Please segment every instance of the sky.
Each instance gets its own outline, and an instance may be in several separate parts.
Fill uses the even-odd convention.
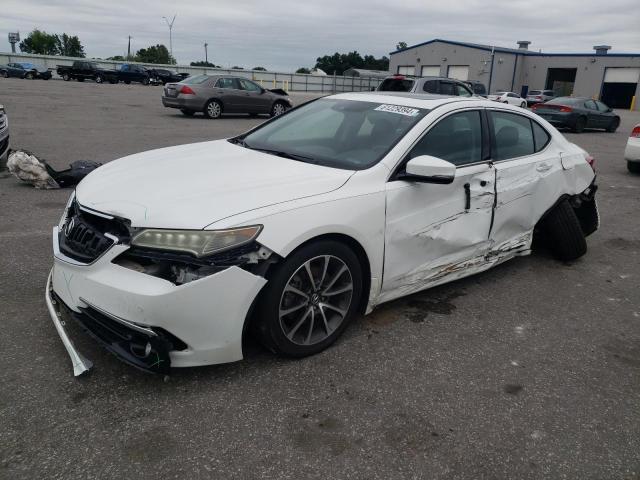
[[[204,42],[208,43],[209,61],[227,67],[238,65],[247,68],[263,66],[270,70],[289,71],[302,67],[313,67],[318,56],[355,50],[363,54],[388,55],[401,40],[410,45],[437,38],[517,48],[516,40],[530,40],[530,50],[549,52],[591,52],[594,45],[605,44],[613,46],[611,53],[640,52],[640,12],[637,0],[511,0],[507,2],[495,0],[470,1],[386,0],[173,0],[138,1],[114,0],[0,0],[0,51],[10,51],[7,32],[19,31],[23,39],[34,27],[52,33],[66,33],[79,36],[88,58],[101,58],[126,54],[128,35],[132,36],[132,51],[159,43],[169,46],[169,29],[163,18],[176,16],[173,28],[173,53],[180,65],[204,59]]]

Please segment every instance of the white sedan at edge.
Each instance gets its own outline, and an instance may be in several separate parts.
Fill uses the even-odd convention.
[[[526,108],[527,104],[527,100],[512,92],[501,91],[493,93],[487,96],[488,99],[502,103],[506,103],[512,105],[520,106],[522,108]]]
[[[335,341],[358,313],[368,313],[379,304],[483,271],[512,258],[530,253],[533,241],[545,243],[560,260],[573,260],[586,253],[586,237],[599,227],[593,159],[539,116],[511,105],[488,103],[485,99],[385,93],[342,93],[308,102],[235,138],[171,147],[132,155],[106,164],[88,175],[77,187],[53,233],[54,264],[47,283],[46,300],[49,312],[79,376],[93,365],[75,347],[67,330],[68,318],[77,321],[98,342],[125,362],[147,371],[165,373],[174,368],[230,362],[243,359],[243,336],[252,331],[271,352],[297,358],[321,352]]]

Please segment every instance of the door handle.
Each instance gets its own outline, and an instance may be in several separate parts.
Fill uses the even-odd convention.
[[[552,167],[551,165],[545,162],[541,162],[543,163],[539,163],[536,167],[536,170],[539,172],[545,172],[551,169]]]
[[[471,199],[470,192],[470,186],[469,182],[464,184],[465,196],[465,210],[469,210],[470,208]]]

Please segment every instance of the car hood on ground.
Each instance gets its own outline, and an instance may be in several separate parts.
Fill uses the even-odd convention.
[[[201,229],[212,223],[236,214],[276,204],[325,193],[340,188],[354,172],[309,164],[276,156],[234,145],[225,140],[219,140],[149,151],[125,157],[102,166],[87,176],[77,187],[76,198],[81,205],[106,213],[129,219],[134,227]]]

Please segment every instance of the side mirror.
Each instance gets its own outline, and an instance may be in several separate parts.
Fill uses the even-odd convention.
[[[260,94],[264,94],[266,91],[266,89],[265,88],[261,88]]]
[[[456,166],[448,161],[435,157],[426,155],[422,155],[409,160],[406,166],[406,172],[400,179],[411,181],[440,184],[448,184],[453,182],[455,178]]]

